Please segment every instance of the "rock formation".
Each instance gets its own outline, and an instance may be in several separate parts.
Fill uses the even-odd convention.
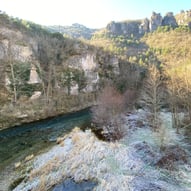
[[[112,22],[108,24],[106,28],[107,28],[107,30],[111,32],[113,34],[118,35],[122,35],[131,36],[132,34],[136,36],[137,35],[139,35],[139,26],[141,23],[141,21],[137,20],[139,21],[132,21],[116,22],[112,21]]]
[[[30,72],[30,77],[28,83],[31,84],[41,83],[41,79],[40,79],[38,74],[36,70],[36,66],[32,65]]]
[[[155,30],[160,26],[162,25],[162,15],[161,17],[160,13],[157,13],[153,12],[150,20],[150,27],[149,27],[151,32]]]
[[[148,18],[145,18],[142,22],[140,26],[139,27],[139,33],[142,34],[143,34],[150,31],[149,26],[150,21],[149,20]]]
[[[151,17],[150,19],[146,18],[142,20],[142,22],[138,20],[139,21],[133,21],[115,22],[113,21],[107,25],[107,29],[111,34],[118,35],[122,35],[131,36],[132,34],[136,37],[140,35],[143,35],[148,32],[152,32],[156,30],[157,30],[158,27],[163,26],[170,26],[174,28],[178,26],[178,24],[185,22],[185,20],[188,20],[188,18],[191,18],[191,10],[189,13],[188,11],[184,13],[181,14],[184,14],[184,20],[178,20],[177,22],[177,18],[175,18],[172,12],[168,12],[163,18],[160,13],[153,12]],[[188,21],[187,24],[188,26]]]
[[[174,28],[178,26],[178,25],[174,16],[172,12],[168,12],[166,15],[166,17],[165,15],[162,21],[162,26],[170,26]]]
[[[0,112],[4,114],[0,120],[0,129],[43,118],[60,114],[64,112],[69,112],[82,109],[90,106],[94,104],[96,93],[100,84],[100,80],[109,79],[113,76],[118,75],[119,70],[118,59],[110,53],[81,41],[75,40],[65,37],[59,33],[53,34],[46,31],[38,25],[29,22],[27,26],[19,20],[11,18],[7,15],[0,13],[0,84],[3,91],[3,98],[1,101],[2,106]],[[18,111],[22,110],[22,114],[28,114],[28,118],[20,118],[21,114],[16,115],[15,112],[17,105],[14,103],[18,103]],[[26,108],[25,103],[32,100],[33,104],[38,106],[34,108],[32,105]],[[15,109],[7,115],[10,104],[14,104]]]
[[[108,65],[111,65],[113,69],[113,73],[116,75],[120,74],[119,73],[119,63],[118,58],[117,58],[114,56],[106,56],[102,55],[98,56],[96,52],[92,53],[90,52],[85,53],[87,54],[81,55],[76,55],[69,58],[65,64],[74,69],[79,69],[83,71],[84,72],[84,76],[86,79],[86,85],[83,89],[82,91],[85,93],[93,92],[97,90],[100,78],[99,75],[99,62],[102,62]],[[75,95],[79,94],[78,89],[78,84],[77,84],[74,82],[71,88],[71,90],[70,94]],[[103,57],[101,56],[105,56],[104,57],[102,61],[97,58]]]

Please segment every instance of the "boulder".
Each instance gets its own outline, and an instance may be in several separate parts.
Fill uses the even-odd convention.
[[[40,91],[34,91],[33,95],[30,97],[30,100],[35,100],[39,98],[41,96],[42,92]]]

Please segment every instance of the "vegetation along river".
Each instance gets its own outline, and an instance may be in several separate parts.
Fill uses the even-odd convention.
[[[76,126],[83,127],[90,123],[91,118],[90,109],[86,109],[81,111],[53,118],[19,126],[7,129],[0,131],[0,175],[4,169],[23,159],[27,156],[33,154],[35,155],[48,148],[54,145],[57,137],[62,136],[68,132]]]

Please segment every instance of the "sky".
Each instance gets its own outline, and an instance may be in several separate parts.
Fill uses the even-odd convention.
[[[150,18],[153,11],[159,13],[163,16],[168,12],[172,12],[175,14],[179,13],[182,10],[191,10],[191,0],[0,0],[0,10],[6,13],[10,16],[17,17],[26,20],[31,21],[38,24],[45,25],[64,25],[62,26],[71,25],[77,23],[82,24],[90,28],[101,28],[105,27],[109,22],[114,21],[132,20],[139,19]]]

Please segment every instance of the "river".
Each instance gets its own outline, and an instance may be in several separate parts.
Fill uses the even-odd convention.
[[[57,137],[62,136],[68,132],[73,128],[77,126],[80,127],[87,125],[91,119],[90,109],[86,109],[81,111],[60,116],[53,118],[40,121],[22,125],[6,129],[0,131],[0,174],[8,167],[19,161],[24,159],[27,156],[32,154],[36,155],[45,150],[56,144],[55,141]]]

